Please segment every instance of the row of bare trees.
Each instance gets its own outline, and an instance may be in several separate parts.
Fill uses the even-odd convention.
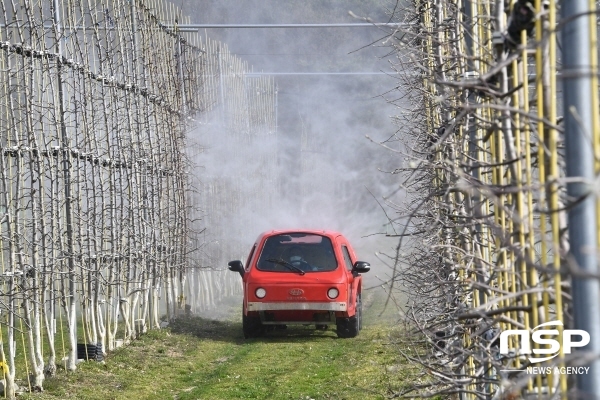
[[[105,0],[55,0],[43,2],[0,1],[0,322],[0,356],[5,378],[5,397],[14,398],[18,383],[28,390],[42,390],[44,375],[52,375],[60,365],[73,371],[83,348],[100,355],[150,328],[160,328],[162,318],[171,319],[180,312],[204,309],[216,301],[239,290],[239,282],[228,275],[203,269],[212,265],[203,258],[205,214],[215,202],[210,182],[192,179],[193,163],[202,149],[187,142],[189,131],[206,129],[212,120],[207,115],[222,113],[216,125],[225,138],[233,130],[256,136],[258,131],[274,134],[275,90],[272,79],[246,77],[249,68],[218,43],[178,29],[186,20],[173,6],[161,0],[147,1]]]
[[[405,289],[409,300],[405,310],[409,326],[421,333],[428,351],[409,358],[425,367],[423,379],[399,395],[414,396],[455,395],[466,398],[575,398],[578,390],[574,380],[553,367],[586,365],[589,360],[533,343],[533,352],[557,356],[543,363],[533,363],[516,334],[508,337],[509,352],[500,353],[500,335],[503,331],[521,329],[532,331],[540,324],[555,321],[550,328],[561,332],[573,326],[572,280],[579,272],[569,253],[570,243],[567,228],[567,211],[583,199],[568,197],[563,136],[562,91],[557,76],[562,64],[558,35],[565,22],[558,19],[559,2],[416,0],[408,4],[399,2],[394,7],[396,20],[407,23],[391,33],[388,39],[397,55],[396,66],[400,98],[393,100],[399,111],[396,117],[399,127],[396,146],[387,142],[386,147],[403,155],[404,164],[395,170],[409,199],[404,205],[390,197],[388,205],[395,213],[392,222],[399,240],[392,283]],[[598,79],[591,86],[595,130],[588,135],[588,145],[595,149],[597,174],[599,170],[600,131],[598,127]],[[595,12],[576,16],[590,19],[590,39],[598,34]],[[597,74],[597,43],[592,39],[590,70]],[[530,366],[551,366],[550,373],[527,373]]]

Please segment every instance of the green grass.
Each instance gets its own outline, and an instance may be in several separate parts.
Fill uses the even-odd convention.
[[[206,399],[382,399],[411,384],[418,371],[401,357],[390,343],[399,340],[392,323],[395,314],[389,310],[383,318],[379,317],[381,299],[370,295],[365,304],[365,327],[358,337],[351,339],[338,339],[333,330],[319,331],[305,327],[294,327],[284,331],[269,332],[265,337],[249,340],[242,338],[239,306],[231,306],[227,313],[230,319],[216,320],[196,316],[177,320],[167,329],[152,331],[127,346],[110,353],[103,364],[93,361],[81,363],[75,372],[59,370],[57,376],[46,380],[43,393],[23,395],[24,399],[176,399],[181,400]]]

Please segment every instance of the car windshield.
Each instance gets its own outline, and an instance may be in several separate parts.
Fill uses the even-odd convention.
[[[262,271],[285,272],[312,272],[331,271],[337,268],[337,263],[334,253],[332,244],[330,239],[320,235],[304,233],[291,233],[278,235],[267,238],[258,261],[257,268]]]

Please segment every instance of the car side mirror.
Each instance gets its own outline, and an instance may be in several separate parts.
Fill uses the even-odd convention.
[[[242,279],[244,277],[245,271],[243,264],[240,260],[236,260],[234,261],[230,261],[228,264],[228,269],[232,271],[237,272],[241,275]]]
[[[370,265],[368,262],[360,261],[356,261],[352,269],[352,272],[355,273],[365,273],[370,271]]]

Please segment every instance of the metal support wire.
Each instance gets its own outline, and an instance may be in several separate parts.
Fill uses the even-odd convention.
[[[181,31],[193,31],[201,29],[215,28],[224,29],[276,29],[299,28],[364,28],[373,27],[396,28],[408,27],[412,25],[408,23],[383,23],[373,22],[371,23],[306,23],[302,24],[298,23],[278,24],[182,24],[178,26]],[[174,26],[166,25],[167,27],[171,28]]]

